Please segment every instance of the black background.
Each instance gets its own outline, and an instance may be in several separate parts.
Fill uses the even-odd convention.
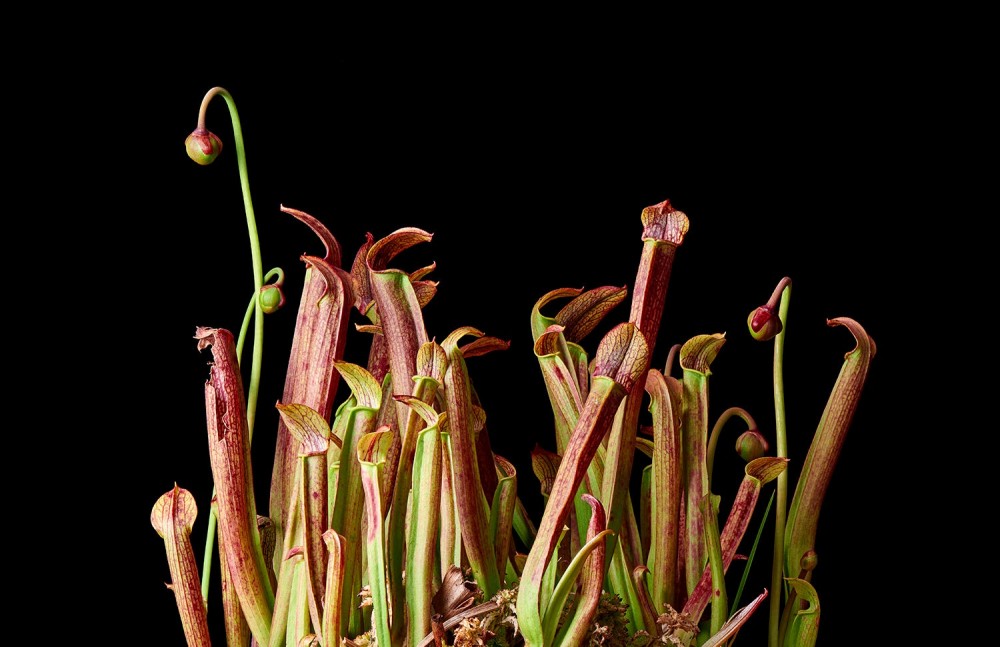
[[[289,43],[254,59],[214,52],[195,64],[153,55],[134,68],[126,51],[101,60],[118,104],[100,142],[115,162],[101,178],[110,193],[101,229],[110,232],[98,264],[115,276],[105,313],[121,354],[114,406],[101,438],[111,459],[96,475],[115,494],[113,555],[112,602],[135,610],[119,620],[125,633],[140,632],[146,644],[182,644],[161,541],[148,523],[151,505],[176,482],[196,495],[201,512],[192,540],[200,555],[211,487],[202,401],[208,357],[195,351],[195,325],[238,328],[253,284],[231,125],[222,99],[212,102],[207,124],[227,145],[215,165],[199,168],[185,156],[182,140],[195,127],[200,98],[215,84],[230,89],[240,110],[265,268],[284,267],[289,305],[266,320],[264,373],[254,453],[259,502],[265,502],[277,415],[269,405],[279,399],[303,273],[299,255],[323,251],[305,227],[277,210],[281,204],[316,215],[334,232],[349,264],[367,231],[382,237],[400,226],[418,226],[435,234],[433,242],[398,259],[406,270],[437,261],[438,295],[424,312],[429,335],[441,338],[463,324],[512,341],[509,351],[469,361],[473,379],[484,403],[494,448],[519,467],[519,492],[538,520],[541,502],[527,453],[536,442],[552,448],[551,415],[532,349],[527,316],[536,298],[555,287],[632,286],[641,248],[640,210],[666,198],[691,218],[690,233],[678,252],[653,365],[662,367],[669,346],[701,333],[726,332],[728,340],[712,368],[710,407],[713,418],[730,405],[747,407],[772,440],[771,345],[751,341],[744,321],[784,274],[794,279],[785,368],[792,484],[852,338],[844,328],[826,328],[826,317],[850,316],[863,324],[880,348],[819,520],[817,586],[823,607],[822,645],[850,636],[859,598],[872,602],[887,571],[905,480],[886,469],[906,469],[892,438],[899,430],[890,375],[901,370],[900,323],[922,267],[903,250],[915,179],[899,169],[921,151],[904,118],[917,94],[910,67],[865,37],[863,55],[846,61],[834,40],[813,42],[805,35],[781,46],[749,40],[721,58],[712,47],[524,51],[483,47],[298,51]],[[716,491],[729,503],[743,471],[729,449],[739,430],[735,421],[720,441]],[[769,584],[770,538],[768,529],[744,601]],[[368,337],[351,331],[346,358],[364,364]],[[604,330],[628,317],[624,304],[584,344],[592,352]],[[745,631],[748,637],[766,633],[766,607]],[[94,361],[110,361],[95,345]],[[219,621],[217,595],[209,612]]]

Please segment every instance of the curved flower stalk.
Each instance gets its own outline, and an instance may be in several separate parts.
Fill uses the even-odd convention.
[[[349,312],[353,299],[350,275],[340,269],[341,253],[339,244],[327,228],[315,218],[304,212],[282,206],[281,210],[306,224],[325,246],[324,257],[302,256],[307,267],[286,374],[282,402],[307,406],[329,421],[340,377],[333,364],[344,357]],[[299,441],[293,436],[282,417],[278,426],[270,494],[270,511],[278,536],[283,536],[298,461]],[[275,563],[275,570],[280,572],[281,559]]]
[[[821,506],[848,429],[854,416],[876,347],[874,342],[857,321],[842,316],[827,321],[830,327],[845,326],[856,340],[856,347],[845,355],[845,360],[827,403],[805,460],[790,507],[785,532],[785,571],[788,577],[802,577],[803,563],[808,553],[815,551],[815,540]]]
[[[238,112],[232,95],[223,87],[213,87],[205,94],[200,107],[197,126],[185,141],[185,147],[192,160],[201,165],[211,164],[222,151],[222,142],[217,136],[206,128],[207,107],[216,96],[222,97],[227,104],[233,128],[239,174],[250,243],[255,295],[259,295],[264,287],[264,275],[259,240],[249,184],[244,141]],[[247,409],[248,427],[252,436],[255,418],[263,350],[263,308],[260,298],[254,300],[254,341]]]
[[[617,325],[604,337],[596,352],[593,383],[579,420],[559,466],[557,474],[536,538],[523,569],[517,608],[519,625],[529,646],[546,646],[542,620],[549,609],[543,608],[540,593],[543,577],[549,565],[563,524],[568,514],[578,488],[603,437],[610,427],[622,398],[648,368],[648,346],[636,327],[630,323]]]
[[[756,423],[751,415],[745,410],[739,407],[731,407],[720,415],[713,428],[708,440],[706,452],[707,478],[711,484],[716,449],[722,429],[727,422],[734,417],[740,417],[747,426],[747,430],[739,438],[737,442],[737,451],[743,456],[744,452],[748,455],[758,452],[756,456],[744,459],[749,461],[762,456],[768,450],[768,445],[758,431]]]
[[[172,583],[167,585],[174,593],[188,646],[197,647],[209,647],[211,643],[207,622],[207,613],[201,591],[196,559],[190,541],[190,534],[197,515],[197,507],[193,496],[186,490],[180,488],[175,484],[173,489],[160,497],[154,505],[150,518],[153,527],[163,539]]]
[[[788,457],[783,368],[784,348],[792,286],[792,280],[786,276],[780,280],[767,303],[750,313],[747,320],[751,336],[761,342],[773,337],[774,341],[772,365],[776,452],[778,457]],[[783,586],[782,575],[784,530],[786,521],[788,474],[783,472],[777,479],[775,525],[773,545],[771,586],[775,593],[770,601],[768,647],[779,647],[779,621]]]

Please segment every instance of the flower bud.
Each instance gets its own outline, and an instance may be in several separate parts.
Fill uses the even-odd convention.
[[[760,432],[754,428],[745,432],[739,436],[736,442],[736,451],[744,461],[749,462],[765,455],[769,448],[769,444]]]
[[[759,341],[767,341],[773,338],[782,331],[783,327],[779,316],[774,307],[766,304],[753,310],[748,317],[747,323],[751,334],[753,338]]]
[[[207,165],[213,162],[222,150],[222,141],[213,133],[204,128],[198,127],[185,139],[185,146],[189,157],[197,163],[201,165]]]
[[[814,570],[818,563],[818,556],[815,550],[809,550],[804,554],[800,560],[800,568],[804,573],[808,573]]]
[[[281,308],[285,303],[285,296],[279,284],[269,284],[262,287],[259,294],[259,299],[262,310],[266,314],[272,314]]]

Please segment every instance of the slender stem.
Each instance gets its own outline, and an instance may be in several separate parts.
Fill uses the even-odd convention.
[[[792,280],[788,277],[783,277],[779,282],[768,301],[767,305],[773,308],[779,306],[779,301],[784,295],[786,286],[790,290]]]
[[[280,267],[275,267],[268,271],[263,280],[266,285],[272,278],[278,277],[274,284],[279,286],[283,285],[285,279],[285,275],[283,271]]]
[[[202,567],[201,584],[203,598],[207,605],[215,544],[218,519],[214,505],[210,510]],[[248,304],[248,306],[241,327],[236,347],[237,359],[241,359],[245,340],[249,325],[250,319],[254,311],[255,304],[258,300],[256,291]],[[212,497],[214,498],[216,493],[213,485]]]
[[[711,483],[714,461],[714,457],[718,440],[722,429],[727,422],[734,416],[740,417],[747,425],[750,430],[757,429],[757,425],[751,415],[746,411],[739,407],[732,407],[723,412],[715,424],[710,435],[706,453],[707,471],[709,483]]]
[[[784,539],[787,508],[787,470],[778,475],[776,487],[777,501],[772,569],[768,647],[779,647],[779,628],[782,594],[784,587],[782,572],[784,561]],[[787,330],[787,317],[791,291],[791,281],[786,277],[779,282],[778,288],[782,289],[779,312],[782,330],[774,339],[773,383],[775,410],[776,456],[784,458],[788,456],[787,446],[783,372],[784,341]]]
[[[198,126],[203,129],[205,125],[207,106],[216,95],[223,97],[228,106],[233,127],[241,185],[250,242],[255,292],[255,297],[259,294],[264,282],[264,276],[258,235],[249,186],[245,149],[239,117],[233,98],[228,91],[220,87],[215,87],[208,91],[201,104]],[[247,401],[247,415],[249,434],[252,440],[255,422],[263,353],[263,313],[259,300],[254,298],[254,340],[249,389]]]

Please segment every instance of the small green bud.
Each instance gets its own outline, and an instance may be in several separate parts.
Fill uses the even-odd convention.
[[[213,133],[203,128],[198,127],[185,139],[185,146],[189,157],[200,165],[207,165],[213,162],[218,156],[222,149],[222,141]]]
[[[814,570],[818,563],[818,556],[815,550],[809,550],[800,558],[800,567],[804,573],[808,573]]]
[[[749,462],[765,455],[769,448],[769,444],[760,432],[755,429],[751,429],[741,434],[737,439],[736,444],[736,451],[744,461]]]
[[[751,336],[758,341],[767,341],[773,338],[781,332],[783,327],[779,316],[774,307],[766,304],[753,310],[748,317],[747,321]]]
[[[285,302],[285,297],[280,286],[276,284],[269,284],[262,287],[259,296],[260,304],[265,314],[272,314],[281,308]]]

